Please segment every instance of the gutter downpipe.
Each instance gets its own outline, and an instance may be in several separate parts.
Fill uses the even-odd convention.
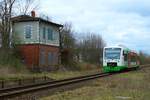
[[[39,26],[38,24],[39,30],[39,37],[38,50],[38,56],[39,54],[38,61],[38,69],[40,72],[40,26],[41,20],[39,18]]]
[[[59,59],[59,64],[61,64],[62,56],[61,54],[63,46],[62,48],[62,41],[61,37],[62,39],[62,34],[61,33],[63,29],[63,26],[59,28],[59,46],[60,44],[59,49],[59,54],[60,52]]]

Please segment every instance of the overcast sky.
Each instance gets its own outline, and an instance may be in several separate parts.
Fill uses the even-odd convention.
[[[40,11],[45,14],[51,16],[52,20],[57,22],[60,23],[68,22],[72,22],[74,30],[78,32],[88,32],[86,31],[94,32],[98,34],[101,34],[105,41],[106,41],[107,45],[112,45],[121,44],[126,46],[137,51],[142,50],[149,53],[150,55],[150,0],[45,0],[41,0],[41,7]]]

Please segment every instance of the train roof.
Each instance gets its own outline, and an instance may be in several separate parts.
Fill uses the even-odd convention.
[[[128,52],[137,53],[137,52],[126,47],[121,45],[117,45],[119,46],[108,46],[104,47],[104,49],[107,48],[120,48],[124,50],[126,52]]]
[[[104,47],[104,49],[107,48],[120,48],[126,51],[132,51],[130,49],[124,46],[119,46],[121,45],[117,46],[108,46]]]

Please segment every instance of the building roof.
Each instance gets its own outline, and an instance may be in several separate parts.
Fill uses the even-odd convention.
[[[34,21],[39,21],[43,22],[54,25],[58,27],[63,27],[63,25],[52,22],[48,20],[43,19],[39,17],[34,17],[27,15],[22,15],[18,16],[11,18],[12,22],[21,22]]]

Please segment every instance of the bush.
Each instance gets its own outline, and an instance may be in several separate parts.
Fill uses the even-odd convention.
[[[18,52],[15,51],[17,50],[11,49],[0,49],[0,56],[1,54],[0,59],[0,65],[3,66],[8,66],[16,68],[18,70],[19,70],[22,68],[20,67],[24,65],[21,63],[20,57]]]
[[[84,62],[81,62],[77,64],[78,69],[83,70],[91,70],[100,68],[100,65],[92,64]]]

